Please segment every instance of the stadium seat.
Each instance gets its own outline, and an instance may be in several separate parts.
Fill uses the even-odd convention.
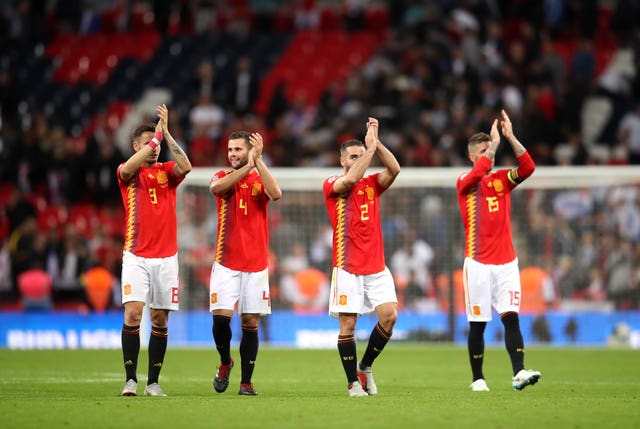
[[[85,203],[77,204],[71,207],[69,211],[68,222],[72,223],[80,234],[88,238],[93,237],[94,230],[96,226],[100,221],[97,208],[93,204]]]
[[[67,208],[63,205],[47,205],[45,208],[39,209],[37,214],[38,224],[41,230],[45,231],[54,230],[61,231],[68,219],[68,213]]]

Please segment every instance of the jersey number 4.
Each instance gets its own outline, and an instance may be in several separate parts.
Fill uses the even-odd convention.
[[[248,206],[246,202],[241,198],[239,201],[239,208],[243,210],[245,216],[248,215]]]

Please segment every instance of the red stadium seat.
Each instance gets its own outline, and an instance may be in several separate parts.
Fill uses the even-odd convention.
[[[68,221],[74,225],[80,235],[90,238],[93,236],[95,227],[100,221],[96,207],[93,204],[83,203],[72,206],[69,212]]]
[[[65,206],[61,205],[49,205],[43,209],[38,211],[37,218],[40,229],[44,231],[48,231],[52,229],[60,231],[67,221],[68,219],[68,212]]]

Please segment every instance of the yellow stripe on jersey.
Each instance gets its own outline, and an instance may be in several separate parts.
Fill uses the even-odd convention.
[[[214,260],[219,263],[221,262],[223,247],[224,236],[225,234],[226,219],[228,208],[227,200],[223,199],[219,199],[221,203],[219,211],[220,214],[219,219],[218,233],[217,238],[215,258]]]
[[[468,219],[468,228],[466,240],[467,246],[467,256],[471,258],[475,256],[476,216],[477,218],[477,207],[476,200],[477,188],[471,192],[467,195],[466,202],[467,211]]]
[[[135,185],[137,180],[134,179],[129,182],[127,193],[127,211],[128,215],[126,228],[124,249],[130,252],[133,246],[134,238],[134,229],[136,213]]]
[[[344,267],[345,245],[344,237],[345,233],[346,225],[346,217],[345,213],[346,201],[346,197],[340,196],[337,201],[336,208],[337,217],[336,224],[336,265],[341,268]]]

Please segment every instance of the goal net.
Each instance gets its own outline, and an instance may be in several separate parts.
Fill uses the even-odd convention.
[[[523,274],[523,312],[537,313],[566,306],[626,306],[639,273],[635,265],[640,237],[639,174],[634,167],[586,167],[566,168],[538,167],[535,173],[512,193],[512,225],[514,242]],[[395,278],[402,311],[460,313],[464,311],[461,291],[460,270],[463,260],[464,236],[455,188],[456,179],[465,170],[454,168],[404,168],[394,184],[381,198],[381,212],[386,261]],[[326,312],[329,276],[331,271],[331,231],[321,191],[323,180],[333,174],[340,173],[339,169],[274,168],[273,172],[283,191],[283,198],[269,206],[271,263],[270,274],[273,308]],[[216,214],[215,199],[208,191],[209,181],[218,168],[195,168],[180,187],[178,195],[178,233],[182,285],[181,308],[196,310],[208,309],[208,284],[216,236]]]

